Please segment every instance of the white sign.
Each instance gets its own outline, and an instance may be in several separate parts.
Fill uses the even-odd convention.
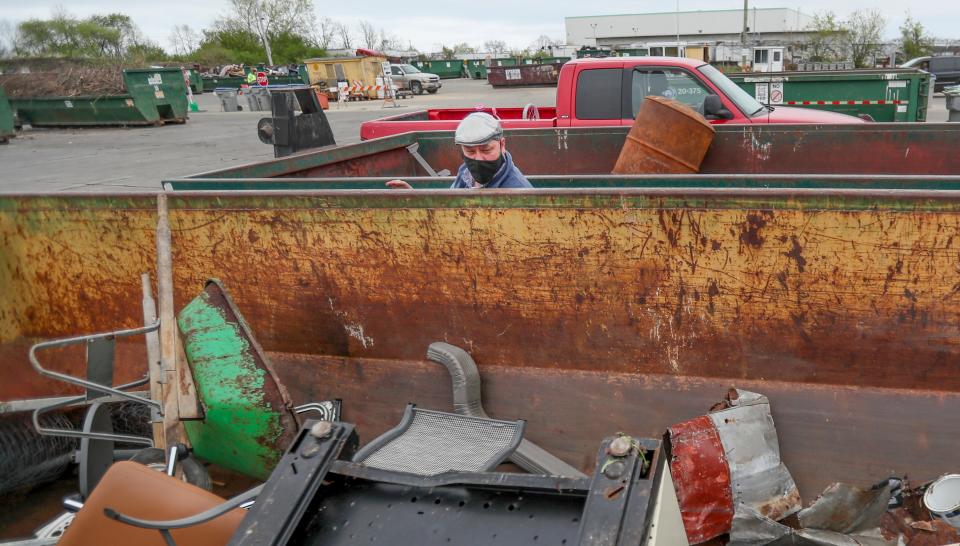
[[[72,102],[73,101],[65,100],[64,103],[65,107],[68,108],[73,108],[74,106]]]
[[[892,81],[888,82],[887,87],[890,88],[903,88],[907,87],[907,83],[909,83],[905,80],[900,80],[896,81]]]
[[[521,80],[521,73],[520,69],[505,69],[505,80]]]
[[[149,77],[147,81],[149,85],[161,85],[162,83],[162,78],[161,74],[157,73],[155,73],[155,74]]]
[[[762,104],[768,104],[769,92],[769,83],[755,83],[755,96],[756,100]]]
[[[770,84],[769,96],[770,104],[783,104],[784,94],[784,86],[783,82],[775,82]]]

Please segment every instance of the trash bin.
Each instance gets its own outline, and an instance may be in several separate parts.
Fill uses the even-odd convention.
[[[256,100],[258,104],[257,110],[271,112],[271,103],[270,92],[267,87],[255,87],[251,89],[252,95]]]
[[[258,88],[246,88],[244,94],[246,98],[247,107],[249,111],[262,111],[258,97]]]
[[[949,122],[960,122],[960,86],[952,86],[944,89],[944,93]]]
[[[215,95],[219,98],[223,112],[234,112],[242,110],[242,107],[238,104],[237,93],[237,89],[231,88],[215,88],[214,91]]]

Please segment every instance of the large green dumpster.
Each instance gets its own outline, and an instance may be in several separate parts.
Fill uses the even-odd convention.
[[[166,123],[184,123],[187,118],[186,85],[180,68],[152,68],[148,69],[127,69],[123,71],[125,94],[98,96],[43,97],[11,99],[11,105],[21,122],[37,127],[158,125]]]
[[[497,58],[491,60],[491,64],[488,66],[514,66],[518,65],[518,59],[514,58]]]
[[[473,79],[486,79],[487,75],[487,60],[483,59],[471,59],[466,61],[465,62],[465,69],[469,77]]]
[[[204,81],[197,69],[189,69],[188,71],[191,91],[195,94],[202,94],[204,91]]]
[[[10,137],[15,136],[14,124],[12,110],[9,102],[1,86],[0,89],[0,143],[6,143]]]
[[[727,74],[730,78],[759,101],[765,104],[828,110],[853,115],[867,114],[877,121],[925,121],[929,86],[929,74],[916,69],[878,69],[867,70],[808,72],[742,73]]]
[[[462,77],[464,69],[464,61],[453,59],[451,60],[415,61],[411,64],[424,72],[430,73],[438,75],[442,79],[449,79]]]

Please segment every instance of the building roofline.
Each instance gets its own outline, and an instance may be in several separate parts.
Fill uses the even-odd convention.
[[[648,15],[670,15],[678,13],[675,11],[664,11],[662,12],[630,13],[593,15],[577,16],[566,16],[565,19],[601,18],[606,17],[639,16]],[[709,13],[728,12],[738,12],[742,13],[743,9],[717,9],[713,10],[697,10],[683,11],[679,12],[681,14]],[[785,7],[778,7],[776,8],[749,8],[749,11],[761,11],[788,10],[803,14],[804,13],[795,8]]]

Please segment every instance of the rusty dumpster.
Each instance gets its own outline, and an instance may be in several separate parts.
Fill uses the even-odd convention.
[[[869,484],[884,476],[908,474],[919,481],[956,469],[955,454],[960,447],[960,377],[956,372],[960,302],[960,176],[955,157],[936,164],[938,175],[782,175],[780,186],[764,187],[764,175],[705,174],[675,178],[566,175],[554,187],[512,192],[395,191],[375,188],[376,177],[350,187],[346,177],[306,179],[315,189],[261,189],[255,184],[316,174],[322,162],[352,161],[354,177],[363,177],[363,160],[344,147],[231,170],[219,180],[255,189],[169,192],[176,308],[181,310],[212,276],[226,285],[295,404],[342,398],[344,420],[356,422],[365,442],[395,425],[407,402],[448,411],[452,403],[447,371],[423,358],[429,343],[446,340],[471,352],[484,379],[484,406],[493,417],[527,419],[527,437],[583,471],[593,465],[593,447],[611,430],[658,437],[669,425],[700,415],[732,385],[765,394],[771,401],[783,458],[807,501],[835,480]],[[59,386],[41,381],[30,372],[25,353],[33,340],[140,324],[140,272],[155,270],[156,195],[0,195],[0,358],[12,379],[0,385],[0,400],[62,394]],[[935,150],[948,129],[928,125],[917,135],[886,135],[890,151],[900,144],[923,156],[922,141]],[[407,168],[404,156],[380,149],[382,139],[365,143],[367,152],[386,153],[372,175]],[[142,370],[145,348],[132,342],[117,344],[118,376],[127,362]],[[754,159],[782,145],[755,132]],[[59,366],[77,367],[83,355],[64,355]],[[549,147],[564,147],[562,135],[551,131]],[[733,164],[726,155],[713,165]]]

